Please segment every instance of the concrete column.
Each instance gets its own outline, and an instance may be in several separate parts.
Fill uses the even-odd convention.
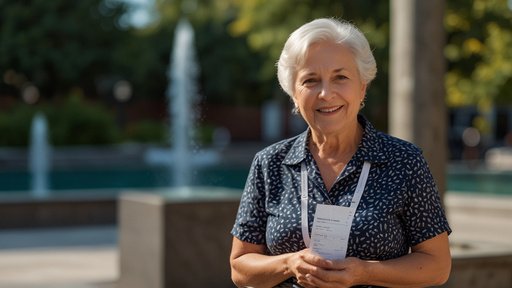
[[[446,126],[447,122],[445,102],[444,79],[445,68],[443,50],[445,39],[443,21],[445,0],[391,0],[390,95],[389,114],[390,134],[414,143],[422,148],[431,170],[442,195],[446,188],[445,179],[445,169],[447,150]]]

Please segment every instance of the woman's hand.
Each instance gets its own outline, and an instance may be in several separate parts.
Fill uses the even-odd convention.
[[[301,279],[297,278],[302,286],[307,287],[320,287],[324,288],[335,287],[337,288],[350,287],[358,284],[361,280],[366,278],[366,270],[365,268],[366,262],[356,258],[350,257],[344,260],[340,260],[334,261],[326,260],[312,253],[310,254],[304,255],[304,262],[306,262],[307,271],[302,272]]]
[[[301,251],[271,256],[265,254],[266,250],[264,245],[251,244],[240,240],[234,237],[233,242],[232,252],[230,257],[232,277],[233,282],[239,287],[272,287],[294,276],[302,286],[306,288],[323,287],[320,281],[311,281],[318,277],[323,277],[321,273],[329,272],[334,269],[336,264],[332,261],[326,260],[314,253],[309,249],[305,249]]]
[[[288,257],[287,266],[290,273],[297,279],[299,284],[306,288],[319,287],[315,285],[309,280],[311,279],[310,275],[318,271],[324,270],[332,266],[331,261],[326,260],[315,254],[309,249],[305,249],[291,254],[289,258]]]

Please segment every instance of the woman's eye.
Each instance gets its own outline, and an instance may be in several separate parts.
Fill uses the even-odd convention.
[[[307,78],[309,79],[305,79],[303,82],[303,85],[309,84],[317,82],[318,81],[314,78]]]
[[[342,80],[347,79],[349,78],[344,75],[338,75],[334,78],[337,80]]]

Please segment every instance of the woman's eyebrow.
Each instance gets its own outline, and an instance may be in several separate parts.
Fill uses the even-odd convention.
[[[298,76],[302,78],[303,77],[307,77],[316,76],[317,74],[316,72],[312,71],[307,71],[304,73],[299,72],[298,75]]]
[[[307,71],[307,70],[301,73],[301,71],[298,72],[298,77],[302,77],[301,78],[305,77],[309,77],[316,76],[317,74],[317,72],[313,71]],[[338,68],[335,69],[331,71],[334,73],[339,73],[347,70],[346,68],[342,67]]]

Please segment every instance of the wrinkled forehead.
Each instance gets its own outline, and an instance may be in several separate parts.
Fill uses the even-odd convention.
[[[312,43],[308,46],[300,60],[295,67],[295,75],[297,75],[300,70],[321,70],[326,69],[330,70],[341,69],[357,69],[354,55],[350,48],[342,43],[338,43],[331,41],[319,41]]]

